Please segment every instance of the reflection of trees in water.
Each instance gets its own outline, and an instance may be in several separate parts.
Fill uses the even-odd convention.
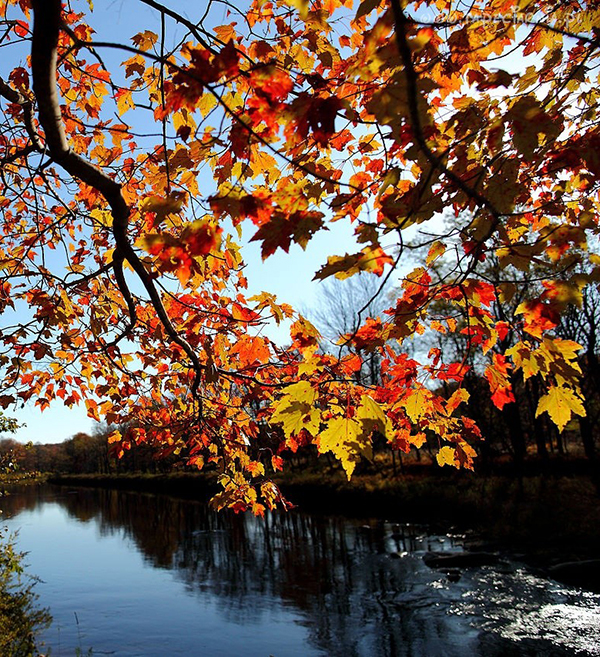
[[[269,612],[282,606],[303,617],[313,646],[329,655],[366,655],[453,654],[438,648],[444,645],[450,626],[444,609],[435,611],[436,595],[429,583],[437,577],[423,567],[421,560],[412,557],[391,559],[390,554],[425,549],[414,530],[374,521],[361,526],[344,519],[304,515],[298,513],[270,514],[264,520],[245,515],[212,512],[203,504],[160,496],[101,489],[80,489],[71,493],[66,489],[48,488],[50,493],[72,517],[84,522],[95,519],[102,535],[119,533],[134,543],[147,561],[156,567],[172,569],[191,593],[210,595],[226,618],[241,625],[268,619]],[[18,496],[20,510],[38,505],[41,493],[33,487]]]
[[[0,497],[0,508],[2,512],[2,518],[7,519],[13,517],[26,510],[33,510],[43,503],[50,501],[48,496],[43,488],[34,484],[28,485],[17,485],[11,484],[2,486],[2,494]]]
[[[414,558],[390,558],[390,548],[396,555],[423,547],[414,530],[378,522],[360,525],[341,519],[291,513],[269,515],[263,520],[247,516],[231,517],[229,529],[219,532],[199,530],[185,534],[176,556],[182,566],[179,574],[191,590],[209,590],[220,596],[220,606],[230,619],[238,623],[253,623],[262,614],[261,600],[268,596],[302,613],[313,645],[331,655],[390,655],[409,654],[416,645],[416,654],[452,654],[438,649],[447,637],[448,623],[445,613],[432,611],[437,595],[428,584],[437,577],[423,568],[421,561]]]

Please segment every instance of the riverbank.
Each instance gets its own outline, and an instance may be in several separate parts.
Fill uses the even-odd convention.
[[[383,518],[390,521],[428,524],[438,531],[456,531],[472,535],[480,545],[484,543],[490,548],[507,551],[544,568],[566,561],[597,559],[600,542],[600,501],[591,477],[576,467],[550,474],[537,474],[534,470],[519,479],[509,473],[487,475],[450,471],[432,471],[426,468],[417,469],[397,477],[383,477],[379,474],[358,474],[348,483],[342,473],[307,472],[289,473],[277,480],[285,496],[301,510],[326,514]],[[132,474],[124,475],[73,475],[48,478],[51,483],[73,486],[94,486],[159,493],[191,499],[208,500],[218,489],[214,475],[178,473],[163,475]]]
[[[37,472],[32,473],[26,472],[6,472],[0,474],[0,488],[3,486],[33,484],[45,483],[50,475]]]

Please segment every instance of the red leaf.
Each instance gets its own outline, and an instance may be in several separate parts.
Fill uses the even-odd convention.
[[[14,30],[18,37],[27,37],[30,33],[29,29],[29,25],[25,22],[20,20],[16,20],[14,26]]]
[[[191,256],[206,255],[219,246],[222,227],[214,225],[205,221],[199,220],[187,226],[181,234],[181,240],[185,245],[186,250]]]

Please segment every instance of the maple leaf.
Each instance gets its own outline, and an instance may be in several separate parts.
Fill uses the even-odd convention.
[[[318,410],[301,403],[293,402],[282,410],[277,411],[271,416],[271,420],[276,423],[281,423],[286,438],[296,437],[304,430],[314,436],[318,434],[321,419],[321,415]]]
[[[484,91],[502,86],[506,87],[510,86],[513,80],[516,76],[509,73],[503,70],[498,70],[483,78],[481,82],[478,83],[477,88],[478,91]]]
[[[372,448],[368,437],[371,432],[365,432],[363,426],[353,418],[337,417],[327,421],[324,431],[321,431],[317,439],[317,443],[320,453],[331,451],[341,464],[349,480],[358,462],[362,457],[372,458]]]
[[[247,471],[254,477],[260,476],[264,474],[264,467],[262,463],[255,461],[250,461],[246,467]]]
[[[423,388],[417,388],[409,392],[403,403],[403,409],[413,423],[417,422],[423,415],[427,413],[428,409],[429,392]]]
[[[141,212],[150,212],[155,214],[155,218],[152,225],[156,227],[163,223],[170,214],[177,214],[181,212],[186,196],[184,193],[176,192],[165,198],[154,195],[146,197],[140,205]]]
[[[516,315],[522,314],[524,321],[524,330],[537,338],[541,338],[544,332],[554,328],[558,324],[559,316],[556,310],[548,304],[537,300],[522,302],[515,311]]]
[[[463,283],[463,289],[472,304],[488,306],[496,300],[496,291],[494,285],[486,282],[469,279]]]
[[[336,97],[324,98],[317,98],[312,101],[306,115],[308,124],[312,130],[315,141],[322,146],[326,146],[335,131],[335,119],[342,106],[341,100]]]
[[[366,323],[351,335],[352,342],[357,349],[367,351],[372,350],[379,346],[385,344],[387,337],[380,318],[375,319],[371,318],[367,318]]]
[[[454,466],[456,465],[455,458],[456,460],[456,449],[449,446],[444,446],[437,452],[436,457],[437,463],[441,466],[447,465]]]
[[[549,389],[548,393],[540,398],[536,412],[536,417],[539,417],[542,413],[547,412],[550,417],[562,433],[562,431],[571,419],[573,414],[581,416],[586,416],[586,412],[581,397],[575,392],[572,389],[560,386],[554,386]]]
[[[390,437],[393,431],[391,422],[385,413],[381,405],[368,395],[363,395],[355,414],[355,419],[362,422],[363,426],[363,432],[370,433],[377,431],[385,437]]]
[[[158,40],[158,35],[148,30],[143,31],[134,36],[131,40],[140,50],[146,51],[150,50]]]
[[[357,20],[364,16],[368,15],[373,10],[380,5],[380,0],[363,0],[358,7],[355,17],[355,20]]]
[[[447,402],[446,407],[449,414],[451,414],[457,409],[460,404],[469,401],[470,396],[469,392],[463,388],[458,388],[450,397]]]
[[[17,67],[10,72],[9,76],[9,80],[14,83],[17,88],[21,88],[23,90],[29,88],[29,75],[26,69],[22,67]]]
[[[426,260],[426,264],[429,266],[441,257],[443,256],[446,250],[446,246],[440,241],[435,241],[429,249]]]
[[[220,244],[220,238],[223,231],[221,227],[215,225],[211,222],[207,220],[198,220],[187,225],[181,233],[180,240],[184,244],[187,251],[193,256],[206,255],[218,248]]]
[[[301,349],[312,349],[318,347],[320,334],[314,325],[303,317],[299,317],[290,327],[290,335],[294,343]]]
[[[266,98],[272,103],[279,103],[286,99],[293,88],[294,84],[292,79],[286,71],[271,64],[258,67],[251,72],[250,77],[250,83],[258,93]]]
[[[300,381],[287,387],[280,399],[273,406],[273,411],[271,415],[271,421],[275,423],[281,423],[285,436],[289,438],[298,434],[305,429],[315,436],[319,430],[320,418],[320,412],[313,406],[317,397],[317,393],[308,381]]]
[[[559,135],[562,127],[561,123],[547,114],[538,100],[532,94],[521,98],[515,103],[507,115],[512,122],[514,144],[518,150],[526,159],[530,159],[540,143],[540,135],[545,135],[547,143],[552,143]]]
[[[485,369],[485,376],[489,383],[493,401],[497,408],[501,409],[507,404],[515,401],[508,373],[510,365],[504,355],[500,354],[493,354],[492,363]]]
[[[267,223],[262,224],[250,241],[262,241],[261,253],[264,260],[280,248],[287,253],[293,240],[305,249],[312,235],[323,227],[323,213],[315,211],[298,211],[287,217],[278,213],[274,214]]]
[[[109,435],[107,440],[109,445],[110,444],[116,443],[122,440],[122,433],[117,430],[115,430]]]
[[[383,272],[386,264],[391,264],[393,261],[392,257],[385,253],[381,247],[366,247],[360,252],[352,255],[338,256],[329,256],[326,263],[314,276],[313,280],[322,280],[332,275],[341,280],[348,278],[361,271],[368,271],[380,276]]]
[[[238,356],[240,367],[245,368],[250,366],[268,362],[270,356],[270,352],[267,341],[262,337],[258,337],[243,335],[233,346],[229,352],[230,356]]]

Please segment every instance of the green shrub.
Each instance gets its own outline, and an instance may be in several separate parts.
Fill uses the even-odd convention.
[[[30,657],[38,654],[36,650],[36,634],[50,625],[51,617],[48,610],[37,607],[37,596],[33,590],[38,579],[24,572],[23,561],[25,554],[15,550],[15,535],[9,535],[6,529],[0,529],[0,655],[8,657]]]

